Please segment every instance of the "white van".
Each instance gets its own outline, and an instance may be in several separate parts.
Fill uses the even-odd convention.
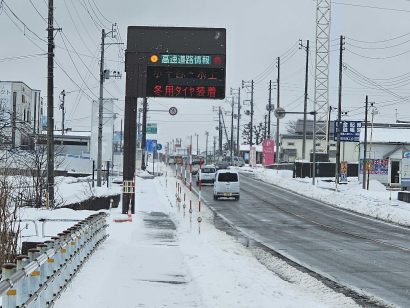
[[[220,170],[216,173],[214,185],[214,200],[218,200],[221,197],[232,197],[239,201],[240,195],[240,191],[239,176],[238,172],[234,171],[230,169],[224,169]]]
[[[207,165],[203,167],[198,171],[198,175],[196,184],[199,185],[199,182],[201,182],[201,184],[209,183],[213,184],[215,180],[216,169],[215,166],[211,165]]]

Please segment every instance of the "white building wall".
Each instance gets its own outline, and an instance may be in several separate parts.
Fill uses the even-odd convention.
[[[359,155],[359,142],[341,142],[341,146],[340,150],[341,154],[341,159],[350,162],[357,162]],[[303,139],[295,139],[282,137],[282,150],[289,149],[296,149],[296,157],[289,157],[289,161],[292,162],[295,160],[302,160]],[[305,160],[310,160],[310,155],[313,151],[313,144],[312,139],[306,139],[306,147]],[[336,141],[330,141],[330,151],[335,153],[336,149]],[[330,156],[330,161],[333,162],[335,161],[335,157]],[[319,140],[316,146],[318,148],[322,147]]]
[[[23,82],[17,81],[2,81],[0,84],[0,117],[3,122],[6,121],[8,125],[7,129],[3,131],[11,141],[13,135],[14,137],[14,146],[19,147],[24,143],[29,143],[28,135],[33,133],[34,113],[34,105],[40,102],[40,90],[33,90]],[[14,129],[12,124],[13,120],[13,115],[15,119]]]

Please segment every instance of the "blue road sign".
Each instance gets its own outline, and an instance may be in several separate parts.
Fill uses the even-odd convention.
[[[359,121],[340,121],[340,141],[356,142],[359,141],[361,127],[363,122]],[[339,126],[339,121],[334,121],[334,141],[337,141],[337,134]]]
[[[149,152],[153,152],[157,150],[157,140],[151,139],[147,139],[146,142],[146,151]]]
[[[157,144],[156,149],[158,151],[160,151],[162,149],[162,145],[161,144]]]

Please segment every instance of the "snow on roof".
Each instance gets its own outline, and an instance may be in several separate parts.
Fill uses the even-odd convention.
[[[91,132],[89,131],[73,131],[69,130],[64,133],[64,136],[71,137],[69,136],[82,137],[89,137],[91,136]],[[55,130],[54,132],[54,136],[62,136],[62,134],[61,130]],[[44,134],[47,132],[43,132]]]
[[[240,151],[249,151],[250,149],[250,145],[248,144],[241,144],[240,147]],[[256,147],[256,151],[258,152],[262,152],[262,145],[252,145]]]
[[[403,143],[410,144],[410,128],[383,128],[379,127],[375,128],[368,127],[367,132],[367,141],[375,143]],[[364,134],[365,130],[362,126],[360,136],[360,142],[363,143],[364,141]]]

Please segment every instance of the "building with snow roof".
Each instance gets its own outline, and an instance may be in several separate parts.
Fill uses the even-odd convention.
[[[373,126],[369,125],[367,131],[367,136],[366,157],[368,161],[368,174],[370,174],[370,179],[375,179],[386,185],[390,184],[394,187],[399,187],[401,184],[401,173],[403,152],[410,152],[410,124],[394,124],[373,124]],[[364,148],[365,130],[363,126],[360,135],[360,150],[359,179],[362,180],[363,168]]]

